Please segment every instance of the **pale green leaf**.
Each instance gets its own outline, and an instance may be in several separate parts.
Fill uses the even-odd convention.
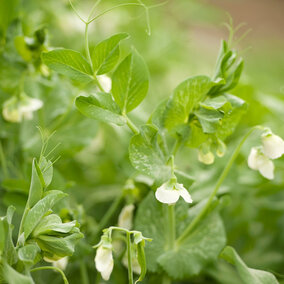
[[[244,284],[275,284],[279,283],[273,274],[262,270],[253,269],[246,266],[246,265],[234,249],[234,248],[228,246],[223,249],[223,250],[220,255],[220,257],[224,259],[236,267],[238,273]]]
[[[51,191],[47,192],[47,195],[42,199],[35,204],[32,209],[29,210],[24,221],[24,226],[23,224],[25,239],[27,239],[31,233],[40,221],[43,216],[60,200],[66,196],[68,195],[60,191],[54,190]]]
[[[16,270],[6,263],[4,263],[2,268],[3,272],[4,279],[10,284],[34,284],[34,282],[31,276],[24,275],[16,271]]]
[[[27,264],[29,264],[31,265],[36,263],[38,259],[38,255],[40,252],[40,248],[35,244],[28,244],[23,247],[19,248],[18,252],[18,256],[20,260]]]
[[[43,193],[43,189],[42,184],[40,177],[41,173],[36,160],[34,157],[32,167],[32,174],[30,187],[29,191],[29,195],[27,203],[27,207],[30,208],[34,206],[41,198]]]

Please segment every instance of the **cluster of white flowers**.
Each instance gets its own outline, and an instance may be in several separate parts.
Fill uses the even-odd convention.
[[[163,184],[156,190],[155,195],[156,199],[162,203],[170,204],[174,204],[178,201],[179,197],[181,197],[188,203],[192,203],[192,199],[189,193],[185,187],[181,184],[177,183],[175,179],[173,179]]]
[[[5,120],[16,123],[21,122],[23,119],[30,120],[33,118],[33,112],[39,109],[43,106],[43,102],[41,100],[27,96],[25,93],[20,93],[22,94],[18,97],[14,96],[6,101],[5,101],[3,105],[3,109],[2,113]]]
[[[262,146],[252,148],[248,158],[248,165],[251,169],[259,171],[265,178],[270,179],[274,179],[274,165],[272,160],[281,157],[284,153],[284,142],[281,137],[280,137],[270,132],[262,135]]]

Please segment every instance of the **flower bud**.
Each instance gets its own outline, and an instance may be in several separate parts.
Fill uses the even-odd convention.
[[[268,157],[271,159],[276,159],[282,156],[284,152],[284,142],[281,137],[278,136],[272,133],[267,134],[263,135],[262,134],[263,153]]]
[[[111,274],[113,269],[114,263],[113,261],[112,248],[108,247],[104,247],[103,244],[99,246],[96,253],[95,260],[96,269],[101,273],[103,279],[105,280],[109,280]]]
[[[118,226],[126,229],[131,230],[133,221],[133,212],[135,208],[133,204],[129,204],[131,205],[126,205],[122,210],[118,218]]]
[[[251,169],[256,170],[258,170],[262,175],[263,176],[268,179],[273,179],[274,177],[274,165],[272,161],[265,155],[262,153],[262,149],[258,147],[253,147],[251,150],[251,151],[248,158],[248,165]]]

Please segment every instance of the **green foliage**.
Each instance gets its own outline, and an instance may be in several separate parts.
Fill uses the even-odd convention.
[[[156,200],[151,192],[140,205],[135,222],[135,227],[146,234],[152,236],[153,240],[146,248],[146,256],[148,268],[151,272],[158,272],[162,268],[171,277],[175,279],[183,279],[200,273],[210,263],[216,260],[219,254],[226,242],[224,227],[219,215],[214,209],[192,232],[182,243],[176,245],[172,251],[168,246],[168,221],[165,217],[165,207]],[[186,204],[182,201],[177,203],[176,214],[176,226],[177,237],[183,232],[186,227],[198,213],[204,205],[203,203],[199,204],[189,210]]]
[[[134,48],[131,53],[122,61],[116,69],[112,77],[112,93],[116,102],[122,110],[122,113],[125,113],[129,112],[138,106],[142,102],[146,95],[148,91],[149,83],[149,76],[148,69],[142,57],[138,53]]]
[[[103,122],[116,124],[120,126],[124,125],[126,123],[126,119],[121,115],[120,109],[116,103],[113,100],[110,94],[106,93],[96,93],[87,97],[83,96],[78,96],[76,99],[76,106],[82,114],[90,118],[98,120]]]
[[[132,164],[135,169],[143,173],[152,177],[158,181],[158,182],[162,182],[166,180],[170,177],[170,166],[167,165],[167,157],[162,144],[163,142],[157,128],[152,125],[145,125],[141,127],[140,134],[133,136],[130,141],[129,150],[129,157]]]
[[[38,224],[43,216],[61,199],[67,196],[66,195],[66,194],[60,191],[52,190],[53,191],[48,191],[46,195],[40,200],[29,210],[28,211],[23,227],[24,227],[24,231],[25,239],[27,239],[34,229]]]
[[[88,83],[93,80],[92,76],[93,74],[92,69],[90,65],[82,55],[78,52],[73,50],[66,49],[60,48],[62,49],[56,49],[42,54],[42,59],[45,64],[50,68],[55,71],[68,77],[71,79],[84,83]]]
[[[114,35],[107,39],[97,44],[92,53],[92,61],[94,70],[97,75],[101,75],[109,72],[114,68],[117,63],[119,59],[119,44],[121,40],[126,39],[129,35],[126,33],[121,33]]]
[[[188,79],[183,82],[175,89],[173,94],[169,100],[166,107],[164,117],[165,115],[164,122],[165,126],[169,129],[172,129],[178,126],[187,122],[190,114],[200,101],[204,100],[206,95],[214,84],[209,77],[205,76],[197,76]]]
[[[221,253],[220,257],[224,259],[236,267],[240,277],[242,280],[244,284],[254,283],[257,284],[277,284],[278,282],[273,274],[270,273],[265,271],[254,269],[247,267],[240,257],[234,249],[234,248],[228,246],[224,248],[224,249]]]

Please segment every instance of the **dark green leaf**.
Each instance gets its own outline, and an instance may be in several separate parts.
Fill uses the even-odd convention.
[[[188,121],[189,115],[198,104],[200,102],[205,99],[206,95],[210,89],[215,83],[211,81],[209,77],[205,76],[196,76],[188,79],[183,82],[175,89],[173,94],[168,102],[166,107],[164,121],[165,125],[169,130]]]
[[[161,268],[168,273],[171,278],[177,279],[181,279],[199,274],[210,262],[216,261],[219,254],[225,245],[226,239],[223,224],[216,210],[212,210],[195,228],[187,238],[181,243],[176,245],[175,250],[170,250],[168,246],[168,231],[167,208],[156,200],[152,192],[150,193],[141,204],[138,210],[135,222],[135,228],[154,240],[146,246],[146,257],[148,269],[153,272],[157,272]],[[204,203],[199,204],[188,210],[188,206],[184,201],[179,201],[176,205],[176,233],[178,238],[187,226],[203,207]]]
[[[133,50],[131,54],[126,57],[119,65],[115,71],[112,78],[112,92],[115,100],[121,109],[123,113],[129,112],[138,106],[142,102],[146,95],[148,91],[149,83],[149,75],[147,67],[143,59],[136,50]]]

